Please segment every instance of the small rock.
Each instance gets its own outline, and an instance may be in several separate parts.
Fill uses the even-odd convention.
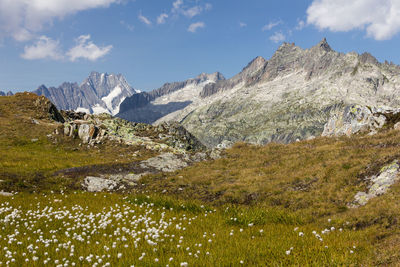
[[[39,140],[36,138],[32,139],[31,138],[31,142],[37,142]]]
[[[396,122],[398,123],[394,124],[394,129],[396,130],[400,130],[400,122]]]

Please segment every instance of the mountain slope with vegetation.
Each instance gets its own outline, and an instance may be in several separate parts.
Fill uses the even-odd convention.
[[[309,266],[344,265],[349,266],[396,265],[400,260],[398,253],[400,234],[399,221],[400,217],[398,173],[400,131],[396,129],[397,117],[390,118],[390,127],[381,127],[374,136],[361,132],[350,136],[332,137],[318,137],[312,140],[283,144],[272,143],[263,146],[239,143],[221,153],[222,158],[206,156],[209,152],[183,151],[167,144],[170,155],[181,157],[198,157],[205,152],[205,157],[187,164],[185,168],[163,169],[142,175],[124,190],[112,189],[90,194],[81,182],[86,176],[96,176],[111,180],[108,175],[130,176],[138,174],[134,166],[162,160],[163,135],[156,131],[156,127],[143,125],[142,131],[134,132],[127,122],[116,120],[115,128],[106,128],[111,137],[101,140],[93,136],[95,142],[81,137],[80,126],[91,123],[103,130],[101,123],[114,118],[75,113],[59,112],[47,98],[28,93],[0,98],[0,226],[3,230],[0,242],[0,263],[16,266],[71,264],[83,265],[97,263],[101,265],[108,263],[115,266],[144,265],[149,266],[174,265],[189,266],[242,265],[282,265]],[[379,188],[377,195],[360,205],[356,197],[360,192],[369,192]],[[80,124],[77,133],[70,136],[72,126]],[[131,134],[143,141],[132,144]],[[387,183],[376,183],[378,177]]]

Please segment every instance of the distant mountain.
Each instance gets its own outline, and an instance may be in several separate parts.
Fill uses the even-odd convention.
[[[44,85],[42,85],[33,92],[39,95],[44,95],[54,103],[59,109],[81,111],[88,113],[92,113],[96,114],[101,113],[108,113],[114,115],[118,113],[120,104],[125,98],[137,93],[137,91],[130,86],[121,74],[116,75],[104,73],[92,72],[88,78],[81,84],[65,82],[57,88],[53,87],[48,88]]]
[[[14,94],[10,91],[9,91],[6,93],[2,91],[0,91],[0,96],[11,96]]]
[[[334,51],[324,38],[321,42],[308,49],[303,49],[293,44],[283,43],[269,60],[258,57],[249,63],[240,73],[229,79],[207,84],[184,108],[168,114],[153,123],[157,124],[166,121],[178,121],[202,142],[210,147],[229,145],[238,141],[242,141],[259,144],[278,142],[286,143],[321,135],[328,121],[343,121],[339,117],[354,104],[380,110],[381,107],[395,109],[400,107],[400,67],[393,64],[378,62],[370,53],[358,54],[354,52],[346,54]],[[163,106],[177,102],[178,94],[163,98]],[[154,100],[153,105],[160,103]]]
[[[138,122],[152,123],[161,118],[167,115],[181,110],[200,97],[200,92],[208,85],[225,80],[224,76],[218,72],[210,74],[203,73],[194,78],[181,82],[166,83],[161,87],[152,91],[138,93],[126,98],[120,105],[120,111],[117,116],[131,121]]]

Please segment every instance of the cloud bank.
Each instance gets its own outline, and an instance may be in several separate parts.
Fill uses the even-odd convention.
[[[312,24],[321,30],[327,29],[334,32],[355,30],[353,29],[365,30],[368,37],[372,37],[376,40],[386,40],[390,39],[400,31],[400,0],[351,0],[314,0],[307,10],[307,23]]]
[[[42,30],[46,25],[50,25],[56,18],[61,19],[68,15],[74,14],[80,11],[96,8],[102,8],[107,7],[114,3],[120,3],[122,0],[0,0],[0,37],[12,36],[16,41],[26,41],[34,38],[34,34]]]
[[[24,47],[24,52],[21,57],[28,60],[48,59],[55,60],[64,60],[66,59],[73,62],[79,59],[83,59],[91,61],[95,61],[105,56],[111,51],[112,47],[111,45],[101,47],[93,43],[91,39],[90,35],[80,35],[75,41],[76,45],[71,48],[65,53],[61,49],[59,41],[54,40],[48,37],[44,36],[39,37],[34,44]]]

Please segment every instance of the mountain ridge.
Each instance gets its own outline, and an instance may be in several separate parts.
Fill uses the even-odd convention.
[[[83,111],[87,113],[108,113],[114,115],[119,112],[119,104],[127,97],[133,94],[137,93],[137,91],[129,85],[124,77],[120,74],[99,73],[94,71],[80,84],[76,83],[64,82],[58,87],[47,87],[44,85],[39,86],[34,92],[39,95],[43,95],[50,99],[59,109],[70,110]]]
[[[225,81],[218,82],[204,89],[200,100],[195,101],[183,109],[158,120],[154,124],[166,121],[179,121],[190,131],[204,143],[211,147],[223,144],[232,144],[239,141],[261,144],[272,142],[280,142],[287,143],[320,135],[330,117],[341,113],[345,107],[353,105],[384,106],[395,108],[400,105],[399,93],[400,89],[400,68],[393,64],[379,62],[369,53],[358,54],[354,52],[345,54],[334,51],[325,38],[312,47],[307,49],[300,48],[293,43],[283,43],[277,50],[270,59],[259,65],[256,71],[239,80],[240,73]]]

